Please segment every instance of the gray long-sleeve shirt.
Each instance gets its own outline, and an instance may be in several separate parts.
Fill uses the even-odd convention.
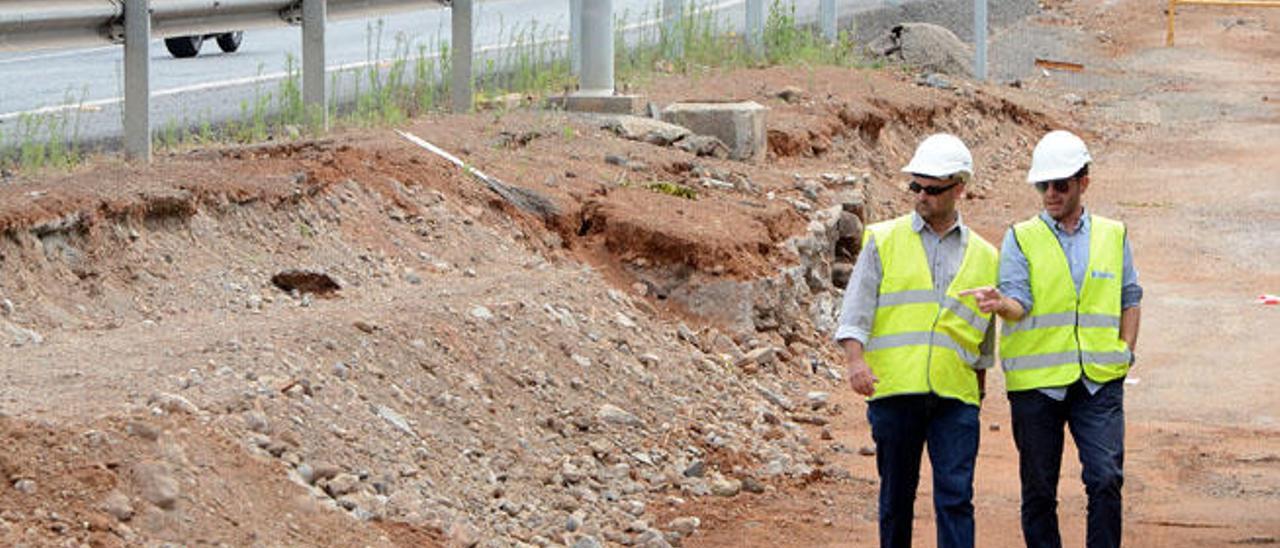
[[[873,237],[868,237],[857,259],[844,295],[838,327],[834,338],[837,342],[850,339],[858,340],[865,346],[870,338],[879,297],[879,288],[883,275],[878,249]],[[969,229],[958,215],[954,225],[939,236],[917,213],[912,212],[912,228],[920,233],[939,303],[959,270],[969,238]],[[996,323],[992,320],[980,346],[980,359],[973,365],[974,369],[986,369],[992,366]]]

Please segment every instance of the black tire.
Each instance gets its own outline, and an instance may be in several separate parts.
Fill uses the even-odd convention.
[[[189,58],[194,57],[198,54],[203,41],[203,36],[180,36],[182,37],[165,38],[165,47],[174,58]]]
[[[216,41],[218,46],[223,52],[230,53],[237,51],[241,44],[243,36],[243,31],[237,31],[218,35]]]

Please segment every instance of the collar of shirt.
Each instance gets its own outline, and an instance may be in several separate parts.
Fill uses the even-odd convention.
[[[1043,209],[1040,213],[1040,218],[1052,229],[1060,236],[1073,236],[1088,233],[1090,226],[1090,214],[1086,207],[1082,212],[1077,230],[1069,234],[1060,222],[1054,219]]]
[[[962,215],[958,211],[954,224],[942,234],[935,234],[939,239],[943,239],[954,232],[958,232],[963,240],[967,228],[963,223]],[[927,229],[932,233],[934,232],[931,226],[927,224],[923,218],[917,212],[912,211],[912,228],[917,232],[921,232]]]

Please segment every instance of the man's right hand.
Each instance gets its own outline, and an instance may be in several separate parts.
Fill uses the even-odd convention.
[[[864,360],[858,360],[850,362],[848,370],[851,388],[857,393],[864,396],[869,397],[873,395],[875,391],[875,384],[879,379],[874,375],[866,364]]]

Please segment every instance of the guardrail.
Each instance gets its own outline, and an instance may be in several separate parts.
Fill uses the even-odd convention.
[[[149,46],[151,38],[222,32],[269,26],[302,25],[302,95],[304,106],[318,117],[316,124],[327,128],[328,100],[325,72],[325,25],[327,20],[362,17],[413,9],[451,8],[451,107],[458,112],[472,108],[475,0],[0,0],[0,51],[23,50],[44,47],[69,47],[108,43],[124,45],[123,141],[126,158],[146,162],[151,161],[152,137]],[[613,95],[614,27],[612,0],[570,0],[571,16],[570,46],[576,72],[580,77],[580,95]],[[745,5],[746,42],[758,53],[763,53],[763,38],[770,0],[738,0]],[[975,76],[986,79],[986,40],[987,0],[974,0],[976,47]],[[827,41],[837,40],[837,0],[820,0],[818,25]],[[688,0],[663,0],[661,23],[672,36]]]
[[[1181,5],[1190,5],[1224,7],[1265,8],[1280,8],[1280,0],[1169,0],[1167,11],[1167,23],[1166,46],[1173,46],[1175,37],[1175,23],[1177,7]]]

